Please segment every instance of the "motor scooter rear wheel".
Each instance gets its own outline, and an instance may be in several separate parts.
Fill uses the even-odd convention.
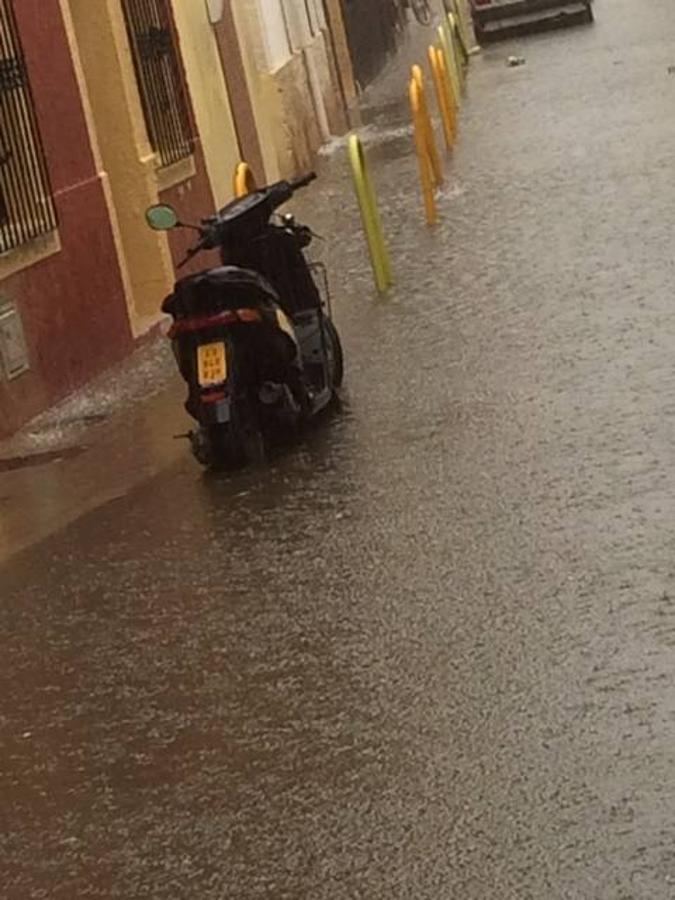
[[[214,470],[237,469],[251,463],[261,463],[265,461],[266,455],[265,437],[254,416],[242,408],[233,411],[235,415],[231,421],[225,424],[219,424],[200,429],[191,435],[192,450],[197,460],[206,467]]]

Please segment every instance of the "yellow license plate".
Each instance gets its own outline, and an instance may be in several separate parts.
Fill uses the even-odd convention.
[[[197,351],[198,373],[198,378],[201,388],[220,384],[227,380],[227,366],[226,347],[224,342],[217,342],[199,346]]]

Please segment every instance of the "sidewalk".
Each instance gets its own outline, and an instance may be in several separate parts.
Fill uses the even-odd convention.
[[[183,386],[173,372],[171,359],[164,342],[158,339],[136,351],[130,360],[101,376],[86,388],[38,418],[0,446],[0,561],[60,529],[89,510],[120,497],[176,460],[185,452],[184,442],[172,441],[172,435],[186,428],[180,400]]]

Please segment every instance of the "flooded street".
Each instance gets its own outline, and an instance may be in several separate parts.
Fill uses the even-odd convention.
[[[404,104],[406,69],[400,60],[364,98],[364,143],[372,164],[398,283],[388,298],[374,298],[344,153],[337,145],[320,162],[323,185],[297,203],[297,215],[327,239],[313,248],[332,271],[335,315],[348,359],[343,409],[266,466],[227,477],[206,477],[173,434],[186,430],[182,385],[170,378],[165,390],[96,428],[83,455],[0,476],[0,514],[11,505],[8,552],[0,570],[0,882],[5,900],[128,900],[132,898],[322,900],[667,900],[675,895],[675,121],[675,17],[670,2],[596,1],[596,24],[493,45],[472,63],[458,146],[447,166],[437,230],[425,230]],[[507,68],[510,54],[526,57],[525,66]]]

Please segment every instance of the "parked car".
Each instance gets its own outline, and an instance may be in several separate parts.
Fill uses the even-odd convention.
[[[568,20],[593,22],[592,0],[471,0],[472,11],[478,40],[487,40],[500,34],[527,29],[529,27],[540,27]]]

